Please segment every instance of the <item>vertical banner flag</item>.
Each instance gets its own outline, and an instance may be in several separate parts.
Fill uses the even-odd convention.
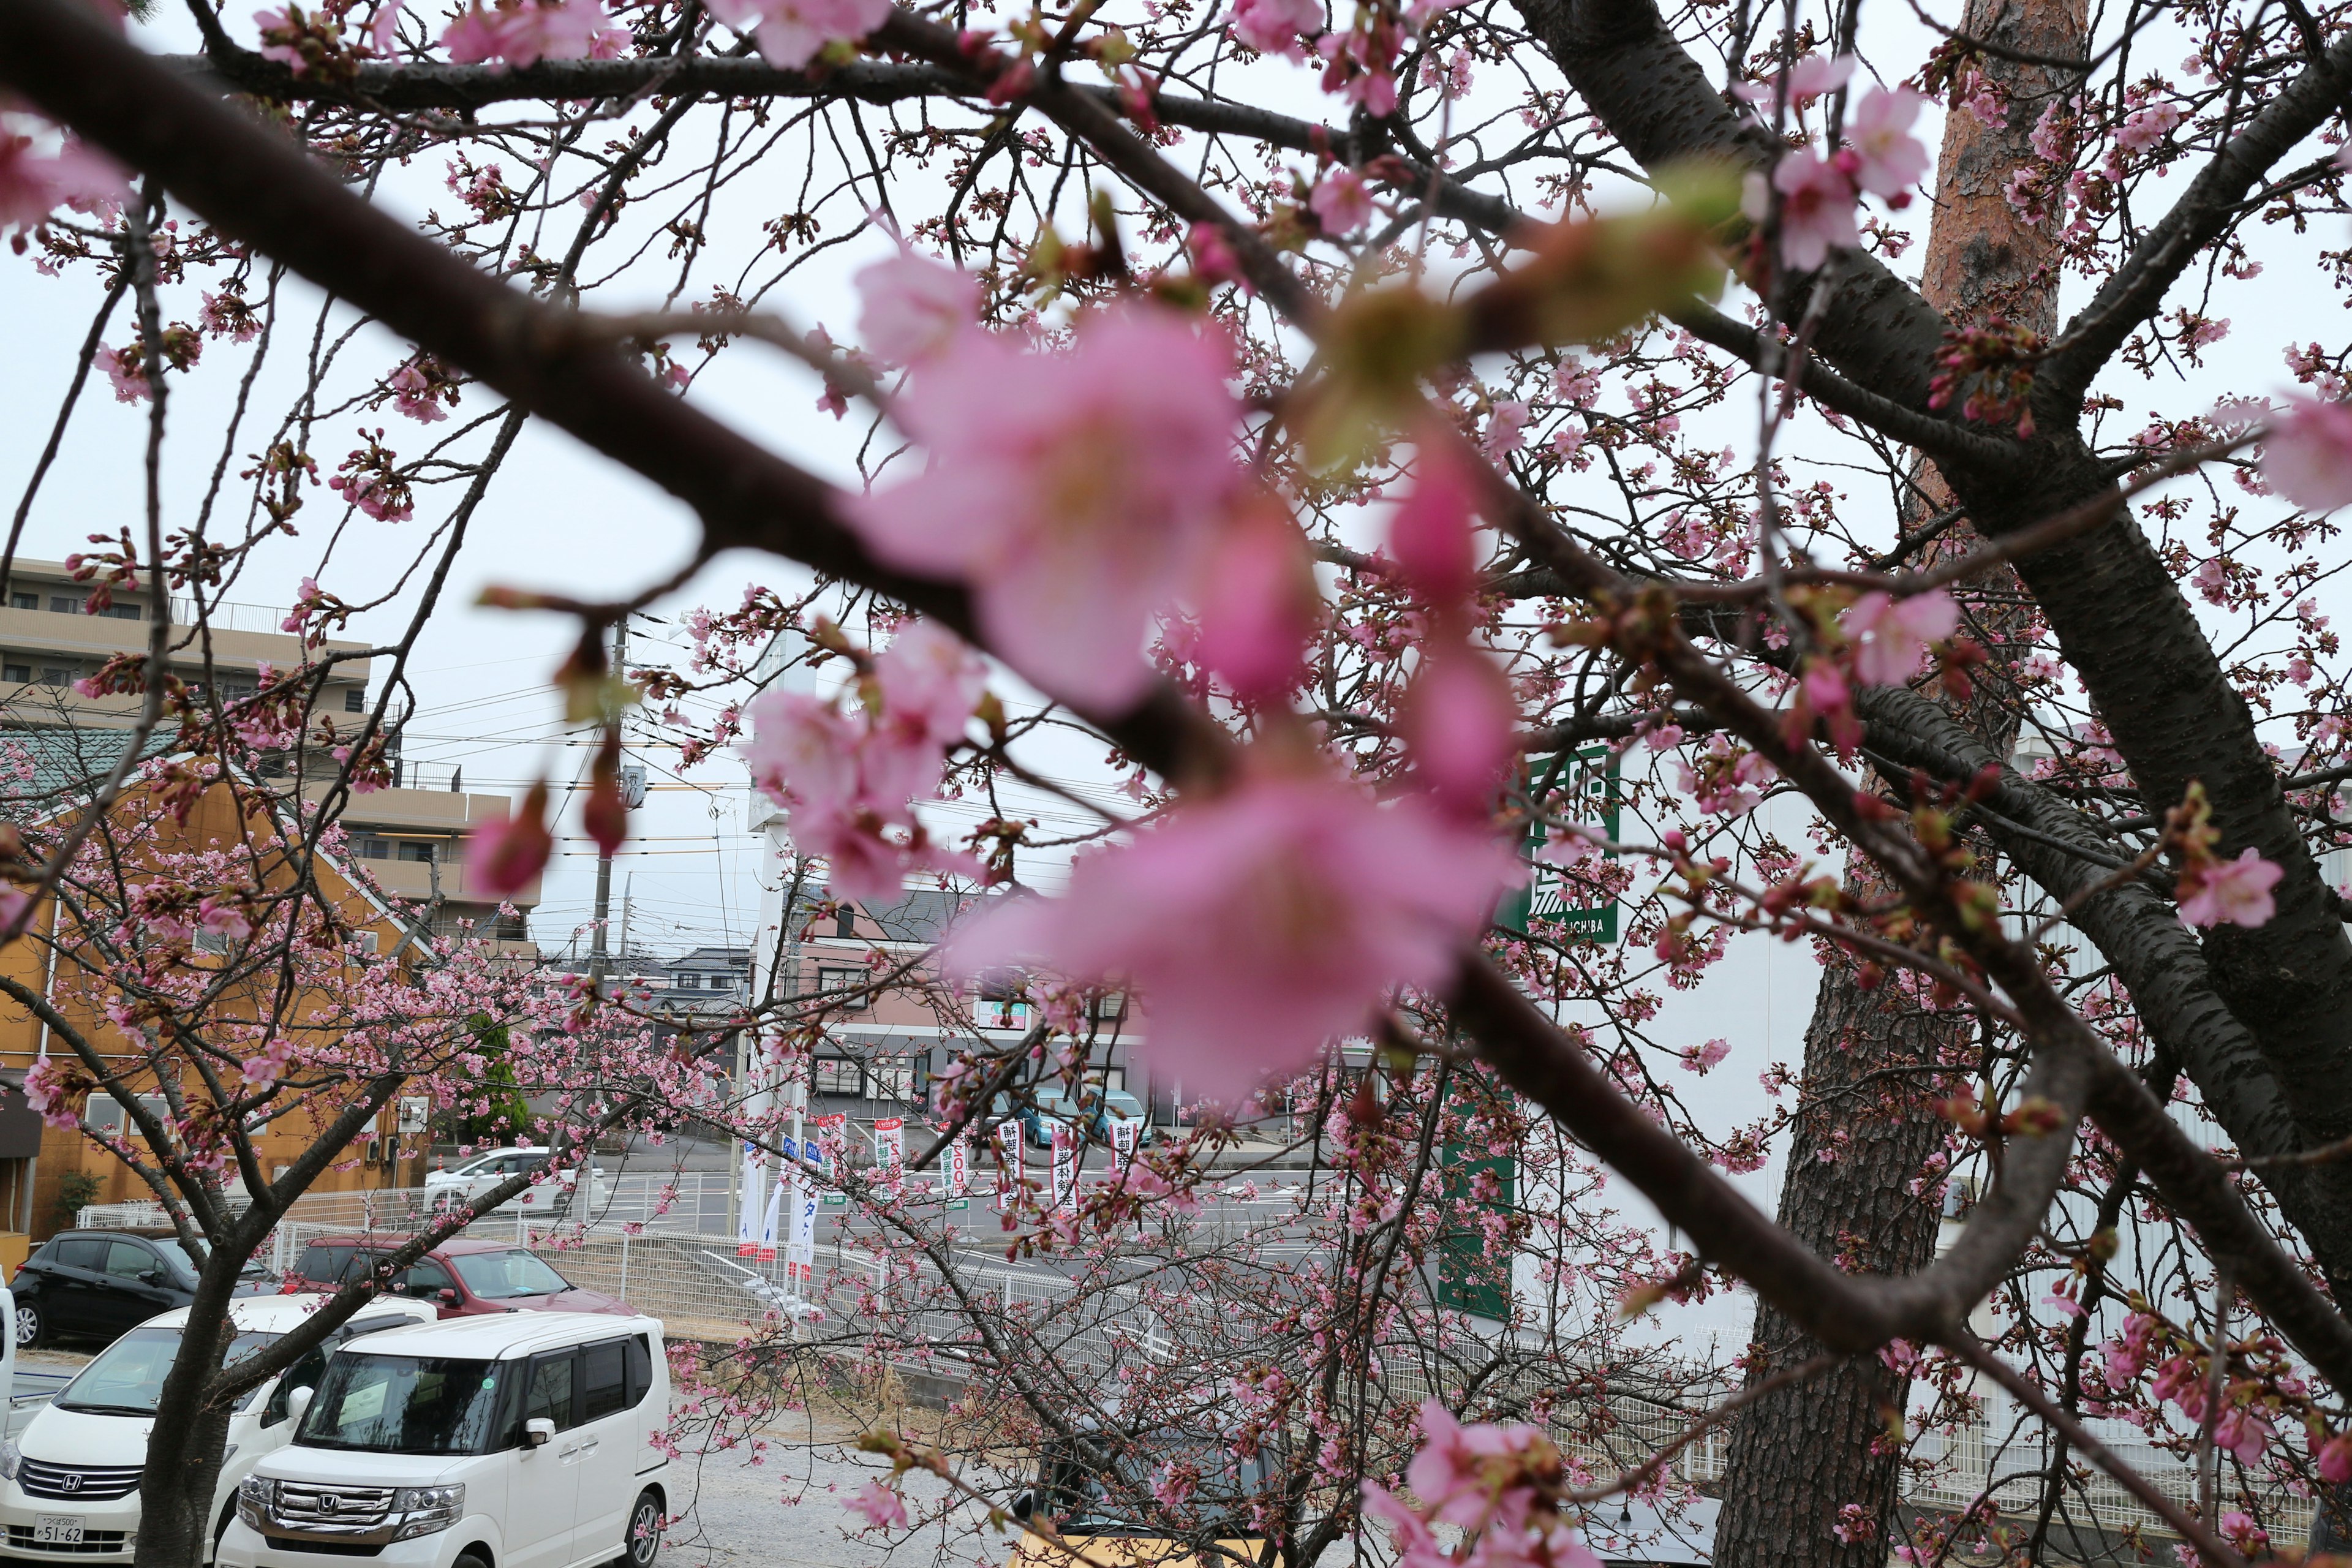
[[[788,1279],[805,1287],[813,1273],[817,1202],[814,1182],[808,1163],[812,1151],[805,1142],[802,1148],[802,1159],[793,1163],[790,1170],[790,1191],[786,1207],[789,1217],[789,1238],[786,1258]]]
[[[942,1151],[941,1165],[944,1183],[944,1194],[951,1205],[967,1202],[970,1184],[970,1141],[966,1131],[960,1131]]]
[[[895,1191],[899,1183],[903,1164],[904,1150],[903,1118],[877,1118],[873,1126],[876,1181],[888,1190]]]
[[[1136,1119],[1122,1117],[1110,1118],[1108,1123],[1115,1163],[1123,1168],[1133,1161],[1139,1142],[1140,1122]]]
[[[847,1197],[835,1185],[845,1133],[846,1117],[845,1113],[833,1113],[814,1119],[818,1132],[814,1158],[816,1170],[821,1177],[828,1178],[821,1200],[826,1206],[845,1206]]]
[[[787,1138],[781,1142],[781,1154],[772,1190],[768,1195],[757,1244],[756,1256],[760,1262],[772,1262],[776,1259],[778,1237],[782,1223],[789,1170],[796,1162],[797,1149],[793,1141]]]
[[[743,1158],[741,1191],[739,1196],[739,1221],[738,1257],[751,1257],[757,1252],[761,1212],[767,1187],[765,1151],[747,1141],[742,1147]]]
[[[1053,1126],[1051,1180],[1052,1205],[1058,1210],[1069,1205],[1075,1195],[1076,1186],[1077,1148],[1073,1131],[1066,1123],[1056,1121]]]
[[[1019,1184],[1023,1167],[1023,1131],[1017,1117],[1008,1116],[995,1128],[1001,1163],[998,1183],[998,1207],[1000,1211],[1010,1211]]]

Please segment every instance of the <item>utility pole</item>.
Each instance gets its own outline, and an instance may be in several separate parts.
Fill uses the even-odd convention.
[[[606,923],[608,920],[613,864],[611,856],[600,849],[595,889],[590,973],[593,987],[600,995],[607,967]],[[611,669],[615,679],[625,678],[628,617],[625,613],[614,625]]]

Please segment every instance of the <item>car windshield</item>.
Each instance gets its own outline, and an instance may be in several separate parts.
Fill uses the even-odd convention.
[[[1178,1436],[1152,1445],[1149,1454],[1130,1451],[1112,1458],[1093,1442],[1056,1443],[1048,1449],[1042,1468],[1040,1506],[1060,1521],[1059,1529],[1070,1534],[1170,1536],[1168,1522],[1144,1522],[1158,1478],[1172,1467],[1191,1473],[1192,1486],[1185,1506],[1202,1532],[1226,1536],[1259,1534],[1237,1517],[1267,1484],[1268,1469],[1263,1455],[1245,1458],[1200,1444],[1195,1438]]]
[[[520,1247],[498,1252],[460,1254],[447,1259],[474,1297],[491,1300],[551,1294],[572,1289],[571,1283],[537,1256]]]
[[[490,1451],[498,1436],[499,1363],[366,1353],[347,1350],[332,1357],[295,1439],[302,1446],[415,1454],[474,1454]]]
[[[1139,1118],[1141,1111],[1140,1104],[1132,1095],[1115,1091],[1107,1095],[1104,1100],[1104,1108],[1109,1114],[1127,1119]]]
[[[59,1408],[89,1413],[151,1416],[156,1410],[164,1380],[178,1352],[184,1330],[178,1327],[136,1328],[118,1340],[80,1372],[53,1402]],[[278,1333],[250,1331],[238,1334],[228,1348],[225,1364],[234,1364],[279,1339]]]

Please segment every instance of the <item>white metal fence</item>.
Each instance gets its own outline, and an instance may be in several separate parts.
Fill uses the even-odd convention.
[[[929,1264],[909,1275],[834,1238],[820,1247],[812,1280],[796,1287],[782,1261],[740,1256],[726,1229],[725,1172],[612,1177],[607,1200],[585,1226],[524,1212],[499,1212],[474,1223],[467,1237],[513,1240],[539,1251],[576,1286],[621,1297],[665,1322],[671,1337],[731,1344],[765,1322],[795,1321],[797,1337],[863,1355],[880,1318],[889,1321],[888,1358],[899,1365],[954,1378],[972,1364],[975,1311],[1034,1365],[1076,1383],[1108,1383],[1125,1366],[1170,1358],[1182,1337],[1195,1352],[1202,1325],[1171,1325],[1137,1289],[1081,1289],[1045,1268],[1009,1266],[997,1255],[966,1248],[952,1254],[954,1282],[975,1310],[962,1310]],[[1929,1432],[1918,1438],[1906,1479],[1906,1501],[1926,1509],[1957,1511],[1989,1490],[2003,1513],[2032,1510],[2051,1458],[2047,1430],[2015,1416],[2000,1395],[1986,1390],[1981,1418],[1954,1434]],[[1611,1394],[1604,1421],[1575,1405],[1562,1405],[1553,1431],[1563,1450],[1601,1478],[1631,1467],[1680,1436],[1694,1421],[1691,1409],[1623,1392]],[[282,1272],[311,1239],[341,1233],[410,1231],[433,1215],[431,1189],[306,1194],[269,1240],[267,1261]],[[2198,1492],[2194,1471],[2144,1434],[2118,1420],[2091,1420],[2092,1430],[2171,1499],[2189,1503]],[[2160,1521],[2095,1468],[2065,1501],[2071,1518],[2106,1529],[2165,1531]],[[2269,1485],[2261,1489],[2264,1522],[2278,1541],[2299,1540],[2310,1524],[2312,1502]],[[1685,1447],[1671,1468],[1677,1480],[1700,1486],[1721,1479],[1726,1452],[1719,1429]],[[162,1224],[160,1205],[138,1203],[87,1206],[79,1217],[85,1226],[122,1227]],[[1400,1366],[1381,1376],[1384,1398],[1406,1408],[1435,1392],[1418,1373]]]

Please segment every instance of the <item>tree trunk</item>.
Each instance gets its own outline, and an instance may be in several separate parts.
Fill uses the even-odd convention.
[[[1893,985],[1865,992],[1852,963],[1825,967],[1807,1037],[1799,1113],[1777,1216],[1800,1240],[1852,1270],[1913,1273],[1933,1259],[1938,1205],[1911,1190],[1948,1130],[1931,1102],[1937,1066],[1965,1063],[1971,1043],[1966,1016],[1927,1013]],[[1907,1379],[1874,1358],[1846,1363],[1824,1378],[1763,1396],[1735,1419],[1713,1559],[1722,1568],[1882,1568],[1897,1501],[1899,1445],[1891,1436],[1907,1396]],[[2056,329],[2056,260],[2048,229],[2024,221],[2002,195],[2011,171],[2032,157],[2028,137],[2046,101],[2071,85],[2050,69],[1988,58],[1980,66],[2012,99],[2006,126],[1987,127],[1963,110],[1948,114],[1922,273],[1925,299],[1959,326],[1999,316],[2047,335]],[[1970,627],[1992,654],[1975,698],[1954,714],[1998,756],[2012,749],[2018,720],[2004,675],[2026,616],[2017,579],[2004,573],[1969,610]],[[2087,23],[2085,0],[1969,0],[1961,30],[2050,58],[2080,55]],[[1819,1352],[1780,1310],[1759,1302],[1747,1373],[1751,1385]],[[1906,530],[1955,503],[1940,475],[1919,462]],[[1931,554],[1969,548],[1979,537],[1963,521],[1935,543]]]

